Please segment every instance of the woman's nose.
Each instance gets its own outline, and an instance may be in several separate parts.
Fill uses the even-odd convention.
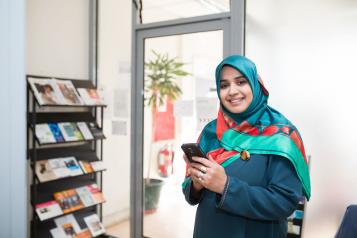
[[[231,85],[229,88],[229,95],[234,95],[239,93],[240,92],[238,87],[235,85]]]

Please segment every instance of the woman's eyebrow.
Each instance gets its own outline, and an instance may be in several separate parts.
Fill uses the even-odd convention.
[[[246,79],[245,76],[241,75],[239,76],[234,77],[234,79],[242,79],[240,78]],[[223,78],[219,81],[222,82],[227,82],[230,80],[228,79],[223,79]]]
[[[237,76],[233,79],[238,79],[242,78],[246,79],[245,76],[241,75],[239,76]]]

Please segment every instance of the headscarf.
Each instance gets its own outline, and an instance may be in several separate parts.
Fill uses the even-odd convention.
[[[258,74],[255,64],[245,56],[234,55],[226,58],[216,67],[216,79],[217,93],[221,103],[217,118],[205,126],[198,140],[200,147],[207,155],[212,157],[215,161],[225,167],[240,157],[240,153],[245,150],[252,154],[264,154],[279,155],[291,162],[302,184],[305,197],[309,200],[311,191],[308,167],[308,161],[300,134],[295,126],[279,112],[271,107],[267,103],[269,94]],[[227,110],[223,105],[220,96],[220,89],[221,71],[224,66],[229,66],[234,68],[240,72],[248,81],[253,94],[253,99],[251,103],[245,111],[241,113],[233,113]],[[186,172],[186,179],[183,185],[184,188],[190,179]]]

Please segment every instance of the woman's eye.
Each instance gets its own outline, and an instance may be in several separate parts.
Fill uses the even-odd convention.
[[[228,84],[227,84],[223,83],[225,84],[220,84],[220,88],[223,89],[227,88],[228,86]]]
[[[236,82],[238,86],[239,85],[243,85],[247,83],[247,80],[245,79],[241,79]]]

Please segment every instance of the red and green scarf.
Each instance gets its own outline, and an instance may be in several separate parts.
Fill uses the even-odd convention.
[[[240,157],[240,152],[245,150],[253,154],[272,154],[281,156],[289,160],[293,165],[302,184],[305,197],[309,199],[311,194],[310,181],[308,167],[308,160],[301,137],[295,126],[280,113],[267,104],[269,94],[259,77],[254,63],[245,57],[236,55],[225,58],[217,67],[216,72],[216,82],[218,97],[219,97],[221,70],[226,65],[233,67],[241,72],[249,82],[253,93],[253,101],[244,113],[234,114],[230,112],[221,104],[217,119],[209,123],[203,130],[199,138],[198,142],[203,151],[224,167],[225,167]],[[187,174],[183,187],[191,180]]]

